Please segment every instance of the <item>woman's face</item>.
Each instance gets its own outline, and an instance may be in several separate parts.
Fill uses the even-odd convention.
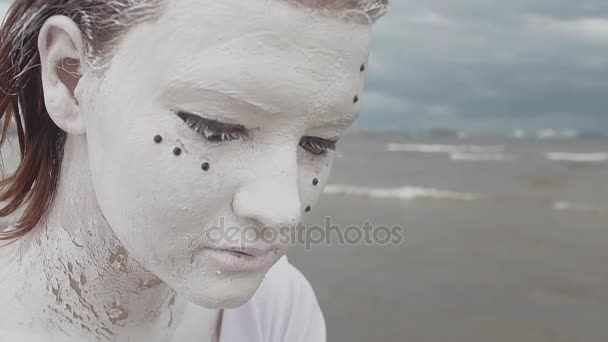
[[[202,1],[198,0],[168,0],[168,7],[159,21],[140,25],[129,32],[112,57],[111,65],[89,98],[81,100],[86,128],[93,184],[103,214],[131,256],[194,303],[207,307],[233,307],[244,303],[254,292],[268,270],[285,252],[287,244],[277,237],[278,230],[297,225],[309,206],[313,209],[325,185],[333,160],[335,143],[357,117],[365,72],[361,66],[367,62],[371,35],[369,24],[346,23],[331,17],[325,17],[275,1],[251,0]]]

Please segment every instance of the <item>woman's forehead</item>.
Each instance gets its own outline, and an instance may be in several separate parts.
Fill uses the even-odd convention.
[[[336,42],[349,42],[352,46],[360,42],[361,47],[367,49],[371,38],[371,24],[355,20],[344,20],[339,18],[354,17],[354,13],[342,14],[338,11],[330,14],[307,8],[293,6],[282,0],[251,0],[247,1],[235,0],[212,1],[206,0],[176,0],[167,7],[163,16],[154,24],[158,30],[162,30],[176,39],[180,37],[194,44],[200,49],[209,44],[215,45],[216,43],[241,37],[245,35],[260,36],[276,35],[286,41],[296,42],[302,45],[317,45],[338,48],[343,46],[336,46]],[[360,16],[364,16],[363,12],[359,12]]]
[[[142,72],[150,79],[150,70],[155,70],[154,83],[167,85],[180,84],[179,89],[185,89],[184,84],[195,85],[204,91],[221,92],[239,97],[247,102],[257,102],[278,112],[284,112],[294,108],[310,109],[311,114],[315,112],[333,112],[345,115],[357,115],[352,105],[352,99],[362,88],[364,73],[361,73],[361,65],[367,63],[371,38],[371,25],[349,23],[316,14],[275,1],[251,0],[256,6],[235,7],[243,1],[227,0],[220,5],[210,7],[194,6],[189,10],[185,6],[191,1],[181,0],[171,4],[165,15],[157,22],[137,28],[127,37],[120,52],[126,60],[130,60],[129,55],[147,56],[136,64],[122,63],[132,73]],[[279,12],[273,12],[276,5]]]
[[[345,21],[329,16],[321,15],[304,8],[297,8],[278,0],[252,0],[248,1],[234,0],[210,1],[175,0],[165,9],[166,13],[156,21],[137,26],[127,35],[121,44],[125,48],[117,53],[135,53],[139,55],[146,54],[144,59],[156,58],[165,60],[181,55],[201,57],[213,51],[228,50],[239,57],[252,56],[263,56],[270,58],[278,53],[289,54],[310,60],[316,63],[333,63],[337,60],[355,60],[355,64],[367,61],[371,43],[371,24],[360,24]],[[198,58],[190,58],[191,63],[197,63]],[[239,55],[239,51],[247,52]]]

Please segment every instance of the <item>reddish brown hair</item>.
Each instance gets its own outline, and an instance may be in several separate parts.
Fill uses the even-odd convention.
[[[15,0],[9,9],[0,31],[0,148],[5,146],[12,127],[16,130],[20,154],[20,160],[13,174],[5,175],[4,165],[0,165],[2,176],[0,183],[0,218],[21,214],[10,230],[0,231],[0,240],[14,240],[21,237],[33,229],[46,212],[52,201],[58,183],[66,134],[54,124],[45,108],[37,43],[38,35],[45,21],[53,15],[66,15],[79,25],[84,37],[88,65],[94,70],[102,70],[108,54],[129,26],[156,17],[162,0]]]
[[[15,124],[19,145],[21,161],[14,173],[0,180],[0,201],[7,203],[0,211],[0,217],[7,217],[25,205],[23,215],[10,231],[0,232],[0,240],[12,240],[25,234],[37,224],[49,205],[56,189],[65,135],[52,121],[45,110],[40,74],[35,66],[40,63],[36,45],[37,37],[33,35],[21,38],[28,44],[22,52],[25,56],[17,61],[14,42],[11,37],[18,28],[18,24],[31,1],[19,1],[12,6],[0,32],[0,85],[2,92],[0,96],[0,120],[2,128],[0,145],[5,146],[12,120]],[[2,173],[4,176],[4,168],[2,164]]]

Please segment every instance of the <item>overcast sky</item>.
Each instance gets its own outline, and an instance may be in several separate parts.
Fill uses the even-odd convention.
[[[608,1],[601,0],[393,0],[391,14],[375,25],[375,43],[363,103],[362,128],[418,130],[436,127],[447,127],[471,132],[488,131],[510,131],[517,128],[529,129],[554,128],[594,129],[608,132]],[[0,11],[4,12],[7,0],[0,0]]]

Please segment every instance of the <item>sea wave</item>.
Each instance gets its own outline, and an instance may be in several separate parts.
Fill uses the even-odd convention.
[[[505,148],[504,146],[488,146],[466,145],[454,145],[432,144],[387,144],[387,150],[393,152],[407,152],[430,153],[499,153],[504,152]]]
[[[549,160],[554,161],[581,162],[579,163],[585,162],[589,163],[592,162],[604,162],[608,161],[608,153],[567,153],[555,152],[551,152],[546,154],[546,158]]]
[[[570,129],[560,130],[548,129],[544,129],[536,132],[536,138],[540,140],[555,139],[576,139],[579,134],[576,130]]]
[[[509,135],[511,138],[518,139],[522,139],[527,137],[527,133],[525,130],[521,129],[516,129]]]
[[[460,152],[456,153],[450,153],[450,159],[454,161],[498,161],[496,162],[503,161],[511,161],[516,159],[515,155],[506,154],[502,153],[467,153]]]
[[[589,204],[570,202],[561,201],[559,202],[554,202],[552,206],[554,210],[559,211],[571,212],[584,213],[599,214],[608,213],[608,208],[598,206]]]
[[[353,196],[360,197],[364,197],[374,199],[386,199],[409,200],[454,200],[471,201],[479,199],[480,196],[473,194],[452,192],[430,188],[413,187],[385,188],[366,187],[347,185],[336,184],[334,185],[328,185],[324,192],[328,194]]]

